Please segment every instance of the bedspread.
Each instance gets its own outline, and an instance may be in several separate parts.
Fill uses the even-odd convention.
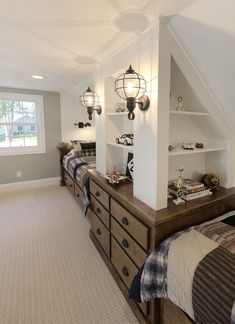
[[[188,314],[193,319],[199,324],[235,324],[235,211],[226,214],[212,221],[204,223],[173,235],[161,243],[159,247],[150,255],[136,277],[133,281],[130,291],[130,298],[134,298],[138,302],[146,302],[155,297],[168,298]],[[140,289],[139,294],[135,294],[137,285]]]
[[[73,152],[69,152],[68,154],[64,156],[63,161],[63,165],[66,170],[71,177],[77,182],[78,182],[83,190],[83,196],[84,208],[85,216],[90,203],[89,194],[89,177],[87,171],[88,169],[92,169],[96,167],[96,165],[95,161],[86,161],[86,158],[80,157],[76,157]]]

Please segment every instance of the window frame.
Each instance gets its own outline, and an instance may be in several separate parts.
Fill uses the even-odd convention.
[[[25,101],[32,101],[36,102],[36,113],[37,119],[36,117],[37,136],[38,146],[31,146],[11,147],[0,147],[0,156],[24,155],[26,155],[46,153],[45,132],[44,108],[43,96],[41,95],[28,94],[18,93],[4,92],[0,92],[0,99],[16,100]],[[7,123],[0,122],[0,126],[2,125],[6,125]],[[28,126],[26,125],[22,123],[22,126]],[[18,124],[21,125],[21,123]]]

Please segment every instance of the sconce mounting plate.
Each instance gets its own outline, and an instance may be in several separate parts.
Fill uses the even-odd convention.
[[[101,105],[97,105],[96,108],[93,109],[96,110],[98,115],[100,115],[102,111],[102,109]]]
[[[138,100],[138,103],[137,101],[140,110],[145,111],[149,108],[150,104],[150,100],[148,96],[146,95],[141,96]]]

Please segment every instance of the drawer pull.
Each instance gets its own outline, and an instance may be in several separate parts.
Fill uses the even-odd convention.
[[[81,194],[77,193],[77,197],[80,197],[80,195]]]
[[[70,187],[72,187],[72,184],[70,184]]]
[[[96,231],[97,236],[98,235],[101,235],[101,230],[98,228]]]
[[[96,208],[97,215],[98,214],[102,213],[101,212],[101,209],[100,208]]]
[[[125,239],[122,240],[122,245],[126,248],[130,247],[129,246],[129,242]]]
[[[66,180],[67,180],[67,177],[63,178]]]
[[[129,272],[127,268],[128,267],[123,266],[122,271],[122,272],[127,278],[129,276]]]
[[[122,223],[125,225],[129,225],[129,222],[127,218],[125,217],[122,218]]]
[[[100,197],[100,192],[98,191],[96,191],[95,195],[98,197]]]

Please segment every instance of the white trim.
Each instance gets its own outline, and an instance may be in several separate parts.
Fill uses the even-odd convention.
[[[4,99],[8,99],[28,101],[32,101],[36,102],[36,112],[37,116],[36,123],[31,123],[37,127],[37,135],[38,145],[36,146],[10,147],[0,147],[0,156],[24,155],[27,154],[37,154],[46,153],[45,130],[44,108],[43,95],[26,94],[22,93],[0,92],[0,98]],[[27,126],[28,123],[19,123]],[[9,124],[7,123],[0,123],[1,124]],[[11,124],[17,124],[15,122]]]
[[[0,185],[0,193],[3,192],[7,192],[21,190],[31,188],[35,188],[53,185],[58,185],[60,180],[60,178],[59,177],[56,177],[52,178],[39,179],[35,180],[27,181],[13,183],[3,184]]]

